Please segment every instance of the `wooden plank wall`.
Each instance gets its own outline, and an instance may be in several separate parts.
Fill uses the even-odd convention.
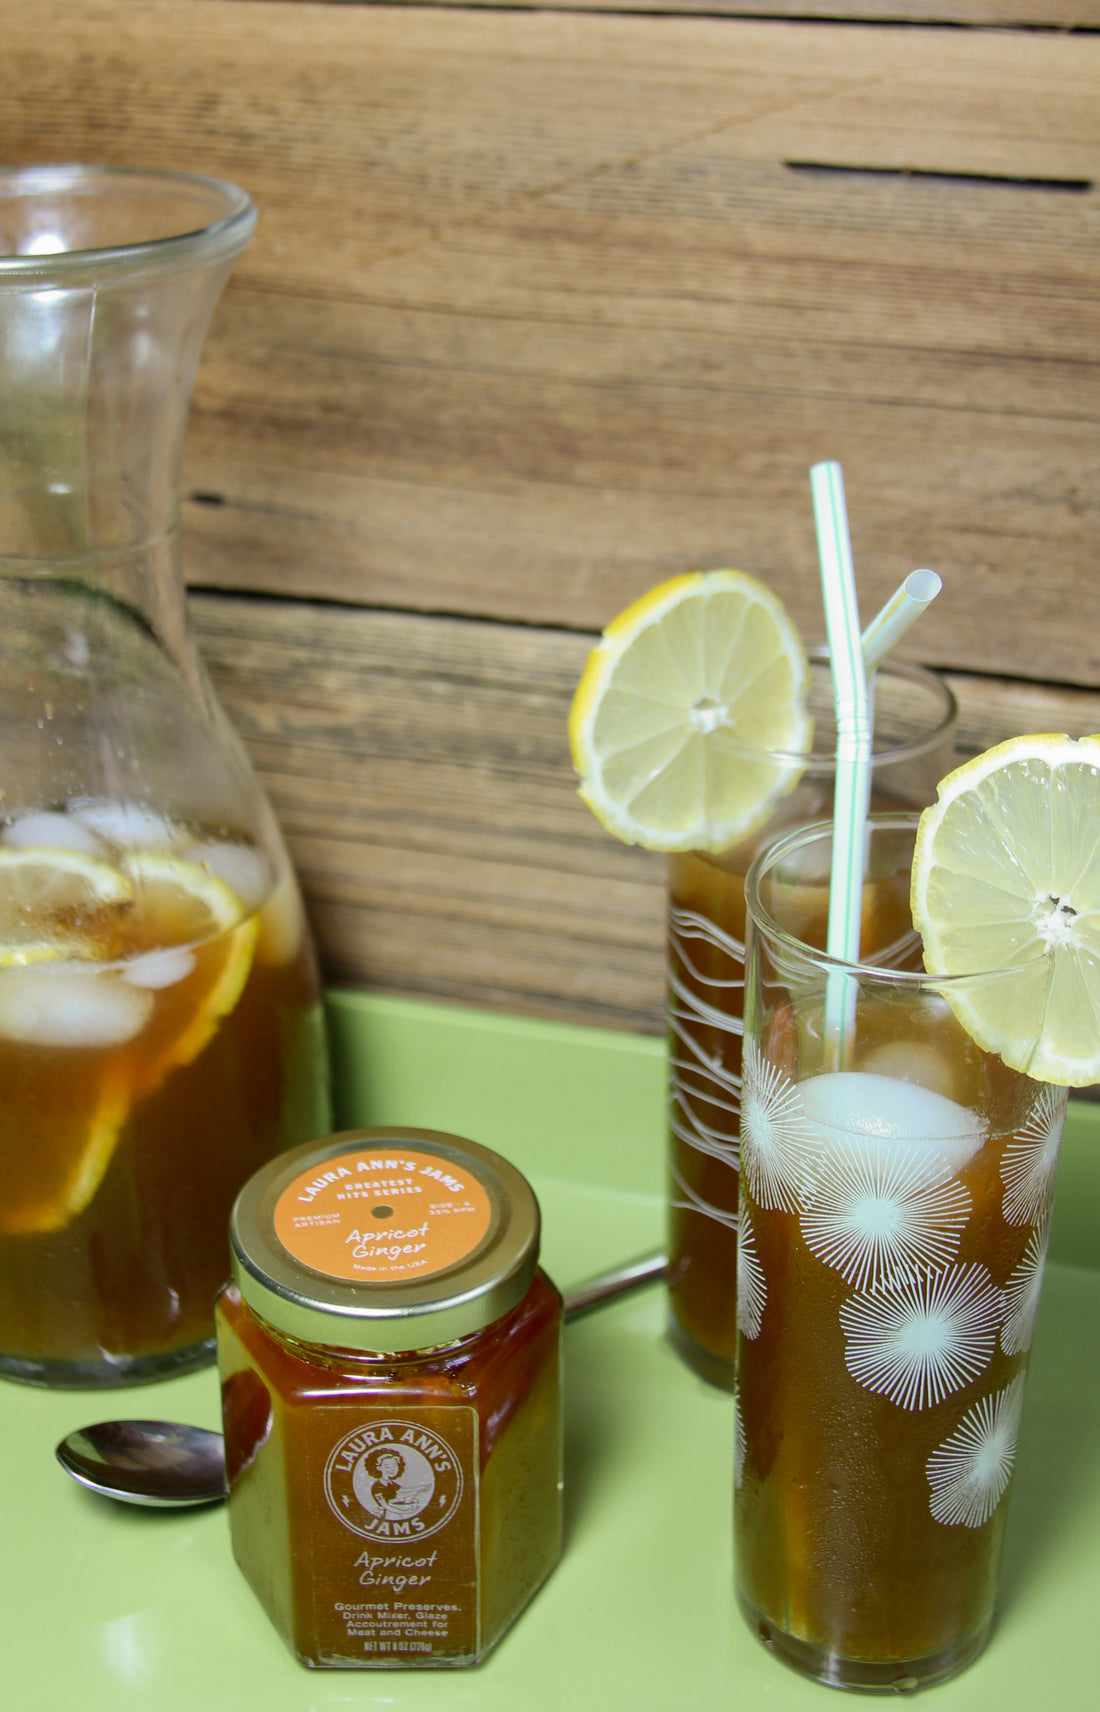
[[[7,163],[73,159],[192,168],[239,180],[258,200],[262,223],[217,312],[198,378],[186,458],[183,524],[195,623],[218,688],[258,764],[293,847],[330,979],[548,1017],[657,1031],[661,1026],[663,862],[606,837],[575,798],[566,745],[567,705],[589,645],[608,618],[657,580],[687,569],[734,563],[773,583],[812,642],[822,636],[807,471],[822,456],[844,463],[864,611],[869,612],[915,564],[937,567],[946,589],[905,651],[946,674],[960,698],[966,750],[1026,729],[1100,729],[1097,566],[1100,298],[1100,0],[776,0],[751,7],[666,0],[545,9],[234,0],[0,0],[0,154]]]

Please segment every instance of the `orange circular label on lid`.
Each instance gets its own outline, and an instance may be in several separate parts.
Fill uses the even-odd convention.
[[[318,1272],[354,1282],[391,1283],[431,1275],[461,1262],[478,1247],[489,1228],[493,1210],[489,1193],[474,1173],[449,1157],[399,1146],[354,1150],[335,1155],[300,1173],[281,1191],[274,1208],[274,1232],[290,1256]]]

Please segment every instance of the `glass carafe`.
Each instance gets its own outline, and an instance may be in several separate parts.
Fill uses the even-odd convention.
[[[214,1295],[228,1274],[228,1214],[239,1186],[271,1154],[329,1129],[326,1052],[315,958],[288,855],[250,764],[218,704],[188,634],[179,555],[179,474],[192,381],[210,314],[256,219],[249,197],[230,185],[185,174],[57,166],[0,173],[0,1372],[32,1383],[110,1386],[196,1365],[212,1354]]]

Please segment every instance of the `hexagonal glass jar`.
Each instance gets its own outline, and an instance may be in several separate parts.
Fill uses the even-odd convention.
[[[478,1664],[517,1618],[561,1553],[561,1297],[538,1266],[539,1212],[533,1191],[519,1172],[498,1154],[460,1138],[418,1129],[350,1131],[286,1155],[258,1172],[239,1197],[232,1221],[233,1281],[219,1300],[217,1315],[233,1549],[238,1563],[275,1625],[301,1662],[312,1667],[452,1667]]]

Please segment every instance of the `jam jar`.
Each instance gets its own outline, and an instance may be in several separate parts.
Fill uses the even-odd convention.
[[[389,1128],[348,1131],[291,1151],[262,1167],[240,1192],[231,1220],[232,1280],[219,1296],[217,1320],[232,1546],[238,1565],[294,1654],[310,1667],[453,1667],[478,1664],[514,1621],[554,1566],[561,1550],[561,1296],[538,1265],[539,1208],[531,1186],[507,1159],[473,1142],[430,1130]]]

